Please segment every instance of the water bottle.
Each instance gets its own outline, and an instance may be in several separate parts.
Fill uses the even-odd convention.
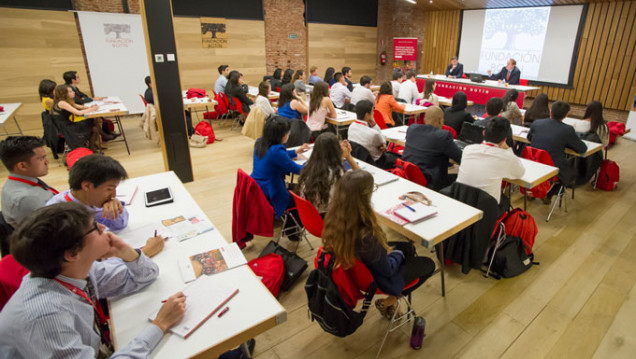
[[[413,349],[418,350],[422,347],[423,338],[425,335],[425,328],[426,322],[424,318],[420,316],[416,316],[414,320],[410,341],[410,345]]]
[[[430,73],[430,78],[433,78],[434,74],[432,70]]]
[[[502,85],[505,86],[506,86],[506,81],[505,77],[502,81]]]

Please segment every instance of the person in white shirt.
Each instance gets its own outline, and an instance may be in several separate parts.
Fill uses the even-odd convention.
[[[439,101],[438,96],[434,94],[434,92],[436,85],[436,81],[431,78],[427,78],[425,84],[425,88],[422,96],[423,100],[423,103],[427,103],[427,102],[431,103],[436,106],[439,106]]]
[[[413,70],[406,73],[407,80],[403,82],[400,86],[397,98],[401,99],[405,101],[410,104],[416,104],[417,99],[422,98],[418,91],[416,83],[416,74]]]
[[[496,117],[489,121],[484,132],[484,141],[480,144],[466,145],[462,155],[457,181],[464,184],[481,189],[496,199],[499,204],[502,213],[509,208],[509,198],[501,195],[501,183],[504,178],[513,179],[521,178],[525,172],[525,168],[520,160],[506,143],[507,135],[510,130],[510,124],[504,117]]]
[[[396,157],[392,154],[386,152],[386,141],[374,119],[373,115],[374,107],[374,103],[367,100],[361,100],[356,104],[355,109],[357,120],[349,126],[348,137],[349,141],[363,146],[369,153],[377,166],[383,169],[390,169],[395,167]]]
[[[368,100],[375,103],[375,97],[373,93],[370,89],[371,83],[371,78],[365,75],[361,77],[360,82],[360,86],[356,86],[353,91],[351,97],[351,101],[350,101],[352,105],[356,105],[359,101],[364,100]]]
[[[271,102],[268,97],[268,96],[271,91],[271,86],[268,81],[264,81],[259,84],[258,91],[259,89],[258,95],[253,106],[257,107],[267,116],[275,114],[276,110],[272,107]]]
[[[331,86],[330,97],[333,103],[336,108],[342,109],[346,102],[351,99],[352,94],[347,87],[347,84],[344,77],[342,73],[338,72],[334,76],[335,83]]]
[[[398,98],[399,90],[402,82],[404,82],[406,77],[405,76],[401,69],[398,68],[393,70],[393,79],[391,82],[392,87],[393,95],[394,98]]]
[[[218,67],[218,71],[220,75],[217,79],[215,83],[214,88],[215,93],[225,93],[225,88],[227,83],[230,70],[228,65],[222,65]]]

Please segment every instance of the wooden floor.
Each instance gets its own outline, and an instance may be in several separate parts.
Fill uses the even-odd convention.
[[[422,350],[414,351],[408,345],[410,326],[391,334],[382,353],[384,358],[636,358],[636,236],[636,143],[621,139],[610,151],[610,157],[621,166],[621,182],[614,192],[592,191],[589,186],[578,188],[575,201],[568,200],[568,214],[558,210],[549,223],[544,222],[549,208],[539,201],[529,202],[529,210],[540,228],[533,252],[540,264],[517,278],[498,281],[484,278],[476,270],[464,276],[456,265],[447,269],[446,298],[441,297],[439,274],[433,277],[413,294],[413,304],[418,314],[427,318],[426,335]],[[289,313],[287,322],[257,337],[255,357],[260,359],[333,358],[373,358],[388,323],[372,308],[363,325],[355,334],[343,339],[328,335],[308,319],[304,287],[300,282],[294,289],[281,295],[280,300]],[[253,141],[229,130],[229,125],[215,124],[216,135],[224,140],[202,149],[191,148],[196,181],[185,185],[201,207],[226,239],[231,239],[231,208],[237,167],[251,173]],[[135,116],[123,120],[131,146],[131,156],[126,155],[123,143],[111,144],[107,153],[120,161],[132,177],[164,171],[160,148],[144,139]],[[50,173],[44,180],[58,189],[67,189],[67,170],[52,160]],[[269,239],[257,238],[245,252],[248,259],[255,258]],[[310,262],[315,254],[302,242],[299,253]],[[513,205],[522,206],[521,196],[513,193]],[[426,249],[419,248],[420,254],[431,255]],[[318,238],[311,238],[314,247],[319,245]],[[7,176],[1,173],[0,186]]]

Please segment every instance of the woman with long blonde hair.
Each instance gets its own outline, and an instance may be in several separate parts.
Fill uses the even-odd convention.
[[[411,242],[393,242],[389,245],[385,234],[378,223],[371,202],[371,196],[377,188],[370,173],[362,170],[354,170],[344,174],[336,184],[329,211],[326,216],[322,239],[324,249],[335,255],[337,265],[341,266],[346,270],[352,268],[358,259],[368,268],[380,290],[389,295],[386,299],[378,299],[375,303],[376,307],[384,316],[391,318],[397,307],[397,298],[410,292],[420,286],[434,272],[435,264],[430,258],[416,256]],[[419,282],[405,290],[405,285],[416,280]]]
[[[65,139],[71,150],[80,147],[84,147],[88,146],[91,150],[96,150],[99,142],[101,124],[97,121],[90,119],[86,120],[83,116],[100,108],[96,105],[88,107],[76,104],[73,99],[75,95],[71,86],[63,84],[57,86],[54,91],[53,104],[51,108],[51,115],[58,125],[69,130],[65,131]],[[71,138],[66,138],[69,134]]]

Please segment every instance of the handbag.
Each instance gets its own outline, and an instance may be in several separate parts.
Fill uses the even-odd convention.
[[[272,253],[280,255],[283,259],[285,267],[285,277],[281,286],[281,291],[288,291],[308,267],[308,263],[302,258],[298,256],[295,252],[291,252],[272,240],[265,246],[259,257]]]
[[[208,138],[207,136],[202,136],[197,134],[193,134],[190,139],[190,146],[193,147],[201,148],[206,147],[207,142]]]

